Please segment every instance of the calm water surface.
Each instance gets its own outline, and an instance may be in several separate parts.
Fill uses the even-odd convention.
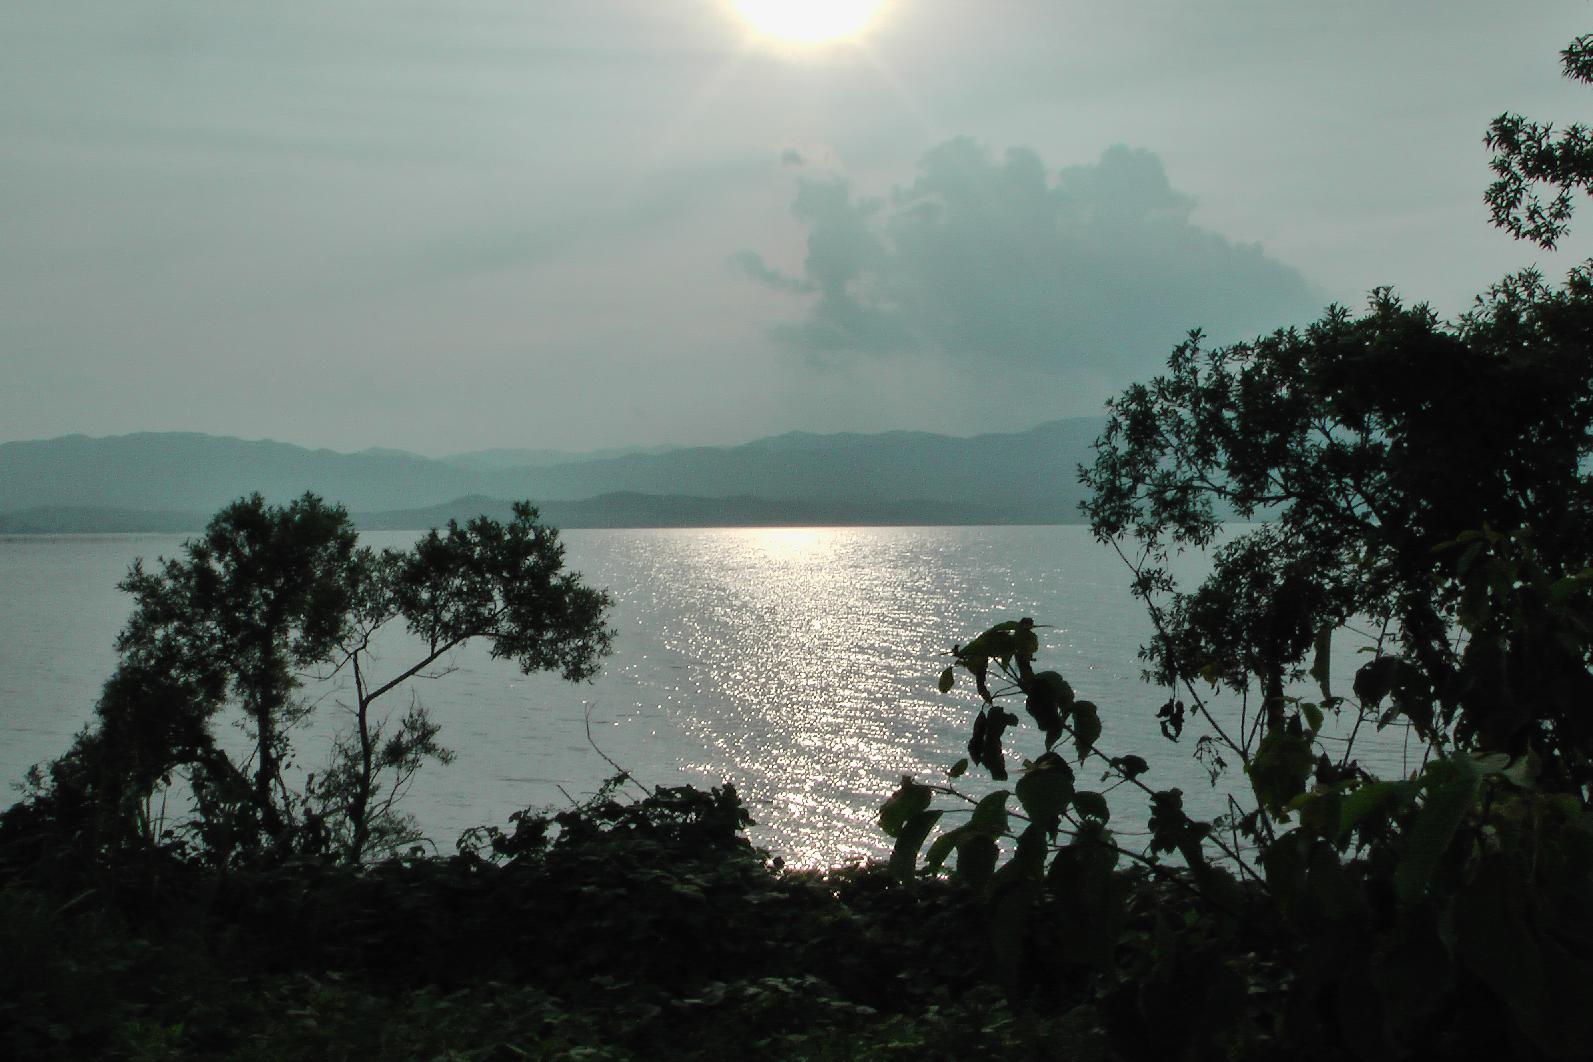
[[[400,711],[413,694],[430,708],[457,760],[423,769],[404,805],[444,851],[465,827],[503,821],[516,808],[564,804],[593,790],[611,770],[586,739],[588,719],[598,746],[649,785],[733,781],[753,809],[755,839],[795,863],[826,863],[887,850],[873,814],[903,774],[936,775],[959,756],[978,701],[967,681],[947,697],[933,689],[947,648],[996,622],[1029,614],[1043,624],[1041,666],[1057,669],[1102,709],[1105,749],[1146,755],[1155,787],[1181,786],[1190,810],[1214,814],[1224,803],[1190,755],[1192,736],[1175,746],[1160,738],[1153,712],[1167,694],[1141,684],[1136,651],[1149,630],[1120,561],[1081,527],[575,530],[564,533],[568,564],[616,597],[617,651],[595,683],[573,686],[545,676],[523,676],[474,645],[455,655],[453,673],[389,696]],[[115,584],[135,556],[173,555],[182,538],[170,536],[0,537],[0,781],[18,781],[28,765],[58,755],[86,720],[115,658],[113,641],[129,610]],[[346,723],[336,682],[307,689],[323,703],[315,726],[297,737],[300,770],[314,769],[330,731]],[[1115,825],[1130,835],[1145,818],[1140,799],[1114,800]],[[401,671],[413,647],[396,637],[383,644],[381,665]],[[1403,748],[1386,736],[1371,758],[1383,769],[1399,770]],[[1035,733],[1025,725],[1009,743],[1009,763],[1035,748]],[[405,546],[413,535],[381,532],[361,539],[371,545]],[[1335,653],[1339,676],[1355,663],[1350,646]]]

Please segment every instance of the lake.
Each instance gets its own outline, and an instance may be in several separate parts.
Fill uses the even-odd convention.
[[[1037,527],[589,530],[564,532],[568,565],[615,596],[616,651],[594,683],[573,686],[548,676],[524,676],[474,645],[457,653],[447,676],[411,683],[411,690],[431,711],[457,760],[423,768],[403,804],[444,852],[466,827],[505,822],[510,811],[580,800],[612,772],[587,737],[647,785],[734,782],[757,820],[753,839],[795,864],[821,864],[889,850],[873,818],[902,775],[936,776],[959,757],[979,701],[966,677],[949,696],[934,689],[948,649],[996,622],[1028,615],[1043,623],[1039,667],[1060,670],[1081,696],[1101,705],[1104,750],[1144,755],[1153,788],[1181,787],[1191,812],[1215,815],[1225,804],[1192,756],[1194,734],[1175,745],[1161,738],[1154,712],[1168,693],[1141,683],[1136,652],[1150,630],[1121,561],[1080,526]],[[114,588],[135,556],[173,555],[181,536],[0,536],[0,782],[17,782],[30,764],[57,756],[86,721],[115,660],[114,639],[129,611],[126,597]],[[306,689],[322,703],[315,724],[296,738],[300,770],[314,770],[333,727],[344,725],[334,682]],[[1360,759],[1392,774],[1407,766],[1403,736],[1388,732]],[[1131,839],[1146,819],[1139,793],[1114,794],[1114,826]],[[1008,742],[1010,765],[1040,749],[1027,717]],[[378,665],[400,671],[409,657],[402,639],[392,639]],[[1355,647],[1341,644],[1334,652],[1335,674],[1346,687]],[[365,544],[403,547],[414,534],[387,532],[362,535]],[[974,779],[966,787],[976,795],[994,786]],[[1223,784],[1244,787],[1243,776],[1232,772]]]

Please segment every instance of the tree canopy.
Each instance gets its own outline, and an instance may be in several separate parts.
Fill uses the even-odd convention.
[[[1400,668],[1379,672],[1406,693],[1416,725],[1449,731],[1464,745],[1517,753],[1536,748],[1582,784],[1593,778],[1580,752],[1593,738],[1585,642],[1567,626],[1551,638],[1543,625],[1593,559],[1593,275],[1583,268],[1556,289],[1532,272],[1509,278],[1453,326],[1380,290],[1361,316],[1336,306],[1312,326],[1212,349],[1196,333],[1173,353],[1167,373],[1115,399],[1094,465],[1080,474],[1093,493],[1086,510],[1097,535],[1137,543],[1141,596],[1172,589],[1163,564],[1172,548],[1213,545],[1224,519],[1266,519],[1217,547],[1212,574],[1198,589],[1172,597],[1148,655],[1162,681],[1196,675],[1242,691],[1258,680],[1276,723],[1286,681],[1301,678],[1321,638],[1350,620],[1367,620],[1400,647]],[[1484,555],[1507,549],[1519,563],[1529,549],[1534,579],[1555,590],[1538,602],[1532,580],[1479,585]],[[1485,622],[1487,609],[1527,611],[1534,622],[1497,637],[1462,635],[1460,620]],[[1457,537],[1486,530],[1496,537],[1457,544]]]

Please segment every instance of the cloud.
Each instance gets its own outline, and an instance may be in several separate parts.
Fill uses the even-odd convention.
[[[776,290],[793,293],[807,293],[815,290],[813,283],[798,277],[794,277],[768,265],[760,254],[752,251],[744,250],[731,255],[728,261],[731,267]]]
[[[1157,155],[1116,145],[1092,164],[1063,168],[1052,180],[1037,153],[1017,147],[996,158],[974,140],[957,137],[925,153],[914,182],[881,198],[857,194],[845,178],[800,178],[792,212],[806,230],[806,255],[799,276],[780,271],[749,251],[732,259],[744,272],[770,287],[802,298],[800,317],[771,329],[783,343],[832,363],[867,356],[910,357],[980,370],[997,367],[1092,379],[1112,388],[1157,368],[1172,345],[1197,326],[1219,339],[1236,339],[1307,319],[1320,308],[1320,299],[1299,271],[1266,256],[1258,246],[1236,243],[1191,223],[1194,200],[1174,190]]]

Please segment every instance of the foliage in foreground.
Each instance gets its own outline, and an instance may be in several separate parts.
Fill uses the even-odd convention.
[[[1360,771],[1325,779],[1310,744],[1324,721],[1321,704],[1292,701],[1308,728],[1282,731],[1302,749],[1286,758],[1262,748],[1245,763],[1257,804],[1249,815],[1204,823],[1186,814],[1180,789],[1152,789],[1146,759],[1102,751],[1102,712],[1055,672],[1034,670],[1040,642],[1031,620],[1001,624],[955,650],[957,663],[941,676],[942,690],[953,688],[958,668],[972,675],[981,700],[967,754],[937,783],[907,779],[881,810],[881,826],[896,839],[889,869],[907,887],[938,880],[955,856],[954,879],[968,883],[985,906],[992,973],[1016,1000],[1043,997],[1066,969],[1098,1010],[1114,1049],[1124,1057],[1391,1059],[1494,1053],[1516,1058],[1579,1059],[1593,1051],[1593,1016],[1580,1003],[1593,988],[1593,820],[1581,796],[1542,784],[1535,756],[1459,751],[1432,759],[1409,779],[1380,780]],[[1045,750],[1022,762],[1014,785],[975,797],[958,786],[969,765],[1008,780],[1004,732],[1021,724],[999,701],[1019,696]],[[1119,828],[1104,793],[1120,786],[1145,794],[1148,817]]]
[[[584,807],[555,814],[522,813],[505,828],[477,831],[453,858],[409,858],[358,869],[320,861],[266,868],[221,869],[169,857],[87,861],[67,847],[40,845],[32,822],[9,817],[0,831],[0,943],[10,959],[0,970],[0,1050],[26,1058],[741,1058],[946,1058],[1001,1052],[1023,1057],[1101,1057],[1091,1011],[1025,1017],[964,950],[983,931],[982,910],[961,885],[948,881],[908,896],[877,869],[857,866],[821,872],[779,871],[741,835],[747,817],[733,790],[661,790],[630,804],[602,795]]]

